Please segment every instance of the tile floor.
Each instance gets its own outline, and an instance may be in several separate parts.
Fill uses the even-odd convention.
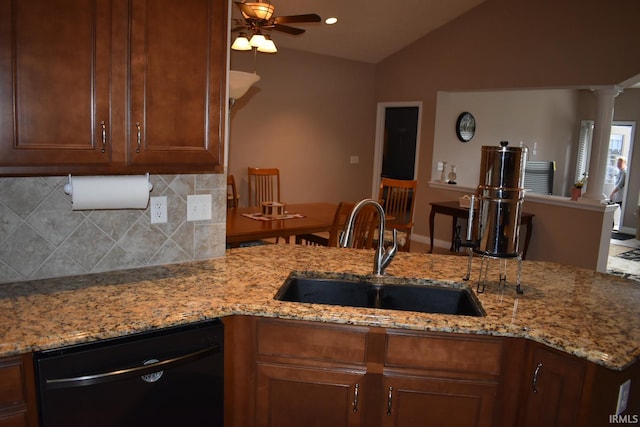
[[[640,240],[636,239],[622,240],[611,239],[610,245],[607,269],[636,275],[640,275],[640,262],[636,261],[626,260],[617,256],[621,253],[634,249],[640,249]]]

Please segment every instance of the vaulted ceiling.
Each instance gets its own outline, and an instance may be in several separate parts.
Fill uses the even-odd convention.
[[[370,63],[376,63],[459,16],[485,0],[369,0],[365,1],[347,0],[271,0],[275,8],[275,16],[294,15],[313,13],[320,15],[322,23],[288,24],[306,30],[304,34],[295,36],[277,31],[270,31],[276,46]],[[338,17],[338,23],[329,26],[323,22],[327,17]],[[240,18],[239,9],[233,5],[232,18]]]

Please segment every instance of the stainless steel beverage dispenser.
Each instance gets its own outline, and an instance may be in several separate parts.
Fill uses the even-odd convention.
[[[486,265],[491,258],[500,258],[504,267],[504,272],[501,265],[500,282],[506,282],[506,260],[511,257],[518,260],[517,293],[523,293],[520,286],[521,254],[518,250],[520,221],[524,194],[524,175],[527,153],[527,147],[509,147],[507,141],[502,141],[499,146],[482,146],[482,152],[480,174],[478,187],[469,209],[469,218],[466,241],[460,244],[469,248],[468,272],[464,279],[468,280],[471,272],[472,258],[474,253],[482,256],[480,278],[484,270],[485,278],[482,289],[478,280],[478,292],[484,291],[486,280]]]

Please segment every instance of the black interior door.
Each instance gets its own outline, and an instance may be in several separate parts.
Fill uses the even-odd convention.
[[[416,154],[416,149],[418,122],[418,112],[419,110],[417,106],[411,106],[409,107],[387,107],[385,111],[385,130],[383,150],[382,173],[382,177],[411,180],[414,179]]]

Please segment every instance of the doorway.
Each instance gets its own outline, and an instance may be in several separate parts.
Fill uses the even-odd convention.
[[[398,102],[394,103],[378,103],[376,133],[372,189],[372,197],[377,199],[381,177],[385,177],[397,179],[416,179],[418,170],[421,113],[422,107],[422,102]]]
[[[617,209],[614,215],[614,228],[621,231],[625,228],[628,229],[631,227],[624,227],[624,223],[625,213],[629,214],[626,208],[628,204],[627,192],[629,185],[629,179],[631,167],[631,158],[635,123],[614,121],[611,127],[611,134],[607,159],[607,171],[605,177],[603,190],[605,195],[609,195],[614,188],[618,172],[616,165],[618,157],[624,157],[627,161],[627,165],[626,169],[627,173],[626,180],[622,196],[622,209]],[[633,216],[633,211],[629,213]]]
[[[613,121],[611,127],[611,133],[607,158],[606,172],[604,178],[603,195],[608,197],[613,189],[618,171],[616,166],[617,158],[621,156],[627,158],[627,181],[624,189],[622,209],[615,212],[614,227],[624,233],[631,234],[635,232],[635,227],[630,225],[629,221],[625,227],[625,218],[633,218],[635,211],[635,207],[638,203],[638,196],[634,194],[628,194],[628,190],[632,168],[632,159],[636,123],[632,121]],[[580,142],[577,159],[575,182],[579,181],[587,171],[590,155],[594,123],[592,120],[583,120],[581,125]]]

